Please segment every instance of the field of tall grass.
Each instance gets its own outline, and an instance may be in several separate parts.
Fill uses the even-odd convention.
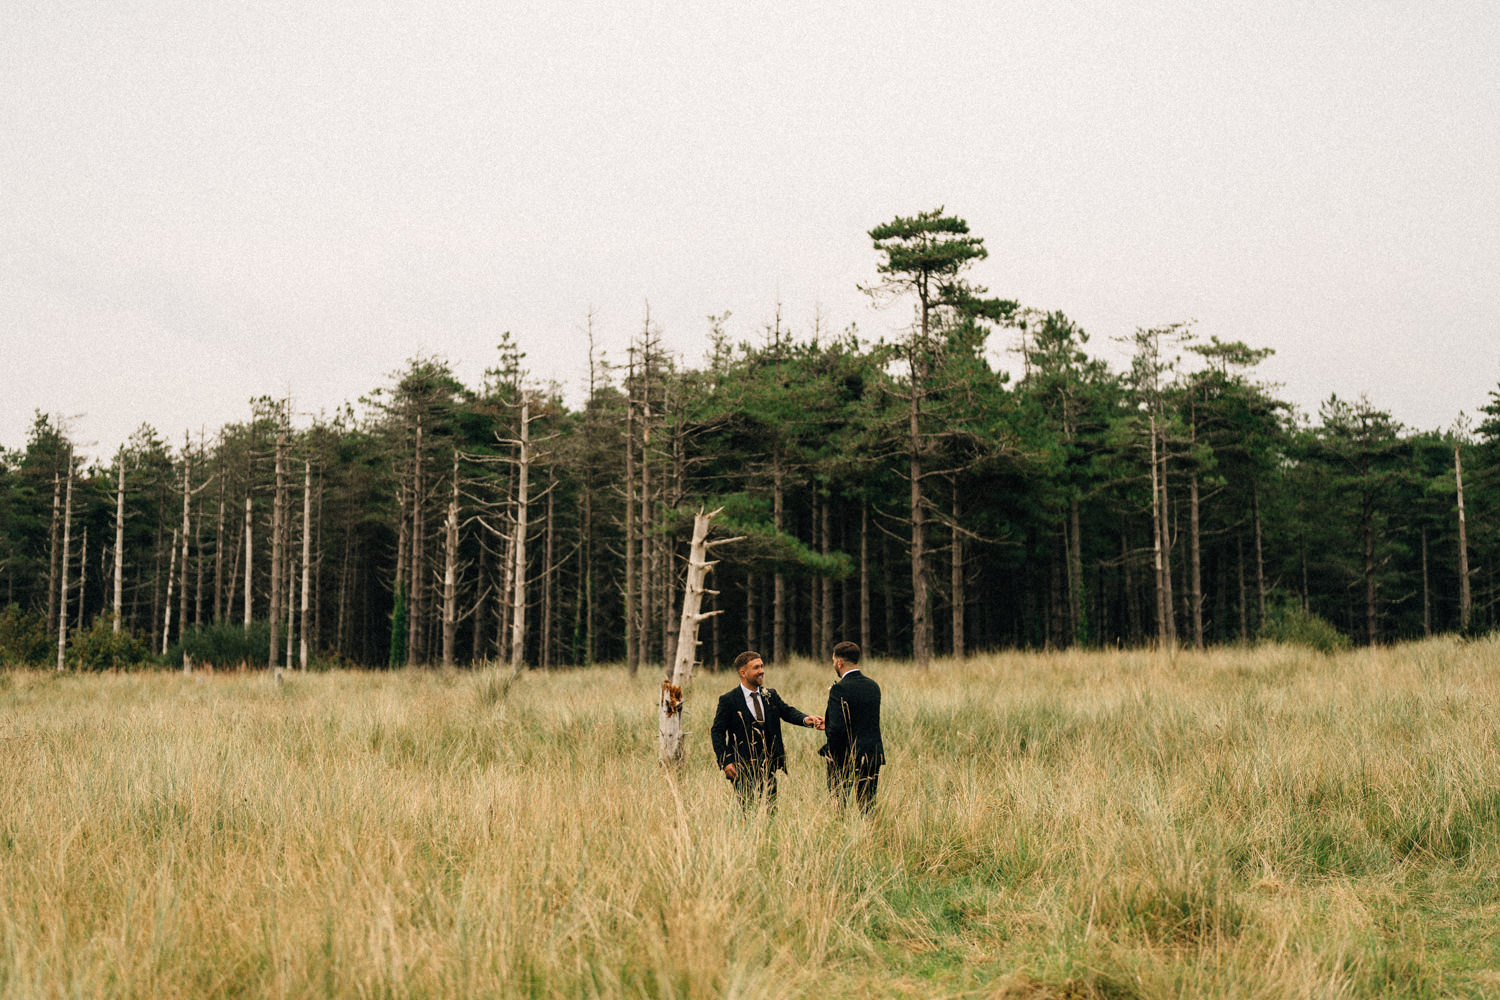
[[[786,732],[792,760],[775,815],[742,814],[712,762],[707,731],[715,696],[734,682],[731,674],[698,673],[688,694],[689,762],[674,779],[655,762],[655,675],[614,669],[528,674],[507,690],[498,672],[313,673],[276,686],[264,673],[71,675],[0,671],[0,998],[67,997],[936,997],[1095,998],[1500,996],[1500,640],[1324,654],[1283,647],[1192,653],[1011,654],[937,663],[929,672],[873,659],[866,668],[884,687],[888,764],[873,815],[830,809],[813,731]],[[802,710],[820,712],[832,676],[821,662],[772,665],[767,681]]]

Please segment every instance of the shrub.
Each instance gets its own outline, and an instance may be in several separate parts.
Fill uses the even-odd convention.
[[[148,643],[144,638],[126,628],[115,634],[112,614],[105,613],[96,616],[88,629],[74,632],[70,636],[68,663],[77,670],[98,671],[113,669],[136,669],[147,663],[151,657]]]
[[[255,620],[248,630],[241,624],[222,622],[186,630],[180,640],[168,649],[167,664],[181,666],[183,653],[190,655],[196,663],[210,663],[217,669],[236,666],[242,663],[264,664],[267,658],[270,639],[269,622]]]
[[[1483,609],[1474,609],[1466,626],[1459,630],[1460,636],[1467,640],[1481,640],[1487,638],[1498,631],[1496,624]]]
[[[0,665],[7,666],[29,665],[34,666],[45,664],[55,655],[55,643],[48,638],[42,615],[24,612],[14,603],[0,612]]]
[[[1297,600],[1281,599],[1272,606],[1258,633],[1260,641],[1307,647],[1329,654],[1350,647],[1350,639],[1325,619],[1305,608]]]

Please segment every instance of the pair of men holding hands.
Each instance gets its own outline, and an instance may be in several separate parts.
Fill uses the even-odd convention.
[[[817,752],[827,759],[828,786],[841,805],[852,795],[860,808],[867,811],[874,803],[880,768],[885,763],[880,725],[880,688],[859,669],[860,647],[852,642],[839,642],[832,650],[832,665],[839,679],[831,688],[824,716],[807,715],[785,702],[775,690],[764,687],[765,666],[759,652],[744,651],[733,661],[741,683],[720,697],[711,730],[715,759],[747,808],[763,797],[773,807],[776,794],[776,771],[787,771],[780,722],[824,730],[828,743]]]

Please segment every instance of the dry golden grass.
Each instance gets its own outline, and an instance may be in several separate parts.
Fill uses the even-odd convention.
[[[0,672],[0,998],[65,997],[974,997],[1049,998],[1494,996],[1500,975],[1500,643],[1444,641],[1330,657],[1282,648],[1189,654],[1103,653],[986,656],[931,669],[873,662],[868,671],[883,684],[890,759],[872,817],[829,809],[812,732],[787,732],[793,762],[776,816],[742,815],[711,762],[706,731],[714,698],[732,677],[700,673],[688,695],[691,759],[674,782],[655,764],[655,676],[610,670],[529,674],[506,692],[496,672],[294,675],[279,689],[264,674],[71,676]],[[820,663],[773,666],[769,679],[794,705],[819,712],[829,679]]]

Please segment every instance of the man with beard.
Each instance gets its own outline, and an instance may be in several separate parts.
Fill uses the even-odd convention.
[[[821,727],[821,718],[806,715],[783,700],[775,690],[764,687],[765,668],[761,654],[746,650],[733,661],[741,683],[720,697],[711,730],[712,743],[717,763],[738,794],[747,810],[763,799],[773,808],[777,791],[775,771],[786,771],[786,757],[781,731],[781,722],[815,728]]]

